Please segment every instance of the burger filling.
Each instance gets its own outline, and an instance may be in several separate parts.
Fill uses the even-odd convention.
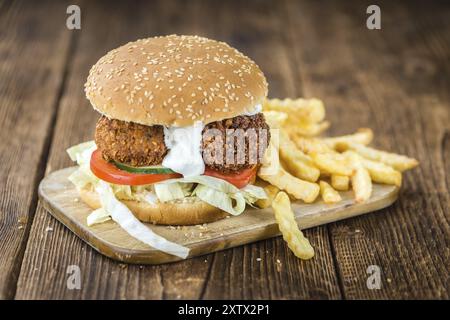
[[[198,125],[187,128],[165,128],[159,125],[149,126],[112,119],[102,116],[97,123],[95,134],[95,142],[103,157],[107,161],[120,163],[135,167],[163,165],[170,168],[175,167],[175,172],[181,173],[185,176],[190,176],[202,174],[205,168],[217,171],[224,174],[235,174],[254,167],[260,164],[270,137],[269,127],[266,122],[262,113],[258,113],[254,115],[243,115],[232,118],[210,123],[199,131]],[[178,152],[170,152],[175,150],[174,146],[178,146]],[[199,149],[196,145],[196,137],[202,141],[197,142]],[[196,155],[203,160],[200,164]]]
[[[85,189],[96,191],[104,208],[96,210],[88,216],[88,225],[102,222],[109,218],[112,211],[126,214],[131,217],[132,213],[119,201],[128,200],[145,202],[152,206],[162,202],[184,202],[201,200],[232,215],[240,215],[245,209],[246,204],[253,205],[257,200],[267,198],[263,188],[251,185],[270,138],[269,129],[262,113],[243,115],[207,124],[195,123],[192,127],[170,128],[156,125],[148,126],[101,117],[97,124],[94,140],[71,147],[67,151],[72,160],[80,166],[68,177],[80,191]]]

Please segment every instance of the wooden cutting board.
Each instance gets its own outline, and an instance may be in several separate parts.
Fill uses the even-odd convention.
[[[93,211],[81,201],[74,186],[67,178],[77,167],[71,167],[51,173],[40,182],[39,189],[39,196],[46,209],[57,219],[83,240],[99,252],[113,259],[128,263],[147,264],[159,264],[181,260],[180,258],[158,251],[131,237],[113,221],[103,223],[88,227],[86,223],[86,217]],[[271,209],[258,209],[248,208],[241,216],[232,217],[204,225],[176,227],[148,225],[153,231],[169,240],[191,248],[189,258],[273,237],[280,235],[273,213]],[[362,204],[354,204],[352,192],[342,192],[343,201],[334,205],[327,205],[320,200],[312,204],[306,204],[297,201],[292,204],[299,226],[304,229],[352,217],[377,210],[389,206],[396,200],[399,188],[394,186],[386,185],[374,185],[372,198],[367,202]]]

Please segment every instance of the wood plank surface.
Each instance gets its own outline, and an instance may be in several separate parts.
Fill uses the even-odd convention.
[[[143,267],[129,266],[125,268],[98,255],[48,216],[40,205],[30,237],[31,241],[24,262],[24,267],[18,286],[17,298],[75,298],[79,297],[114,298],[118,297],[135,298],[189,298],[240,297],[244,294],[254,298],[287,297],[300,298],[339,297],[337,282],[325,229],[319,228],[307,233],[318,251],[316,264],[308,264],[300,261],[294,257],[281,239],[272,240],[263,248],[257,245],[238,248],[202,258],[192,259],[172,265],[157,267]],[[178,11],[160,2],[149,8],[147,3],[136,3],[137,7],[116,5],[106,11],[107,4],[97,3],[83,10],[88,13],[82,29],[77,51],[63,99],[55,131],[61,134],[55,135],[46,173],[69,164],[64,148],[92,137],[94,124],[98,116],[90,110],[81,88],[89,68],[106,50],[126,41],[147,35],[170,33],[205,33],[213,38],[221,38],[214,26],[219,11],[223,17],[232,11],[232,4],[215,12],[208,13],[209,8],[200,2],[193,3]],[[89,274],[101,274],[100,279],[79,291],[66,289],[66,267],[74,263],[80,266],[83,276],[82,283],[87,283]],[[123,30],[125,22],[114,15],[128,16],[137,11],[160,13],[152,19],[135,19],[133,24],[127,23],[127,30]],[[272,275],[261,278],[256,277],[222,281],[225,275],[242,274],[241,269],[249,269],[245,272],[252,275],[255,269]],[[257,47],[274,45],[273,38],[265,45],[253,39],[253,54],[257,53]],[[254,18],[253,29],[266,28],[266,24]],[[201,25],[199,17],[211,14],[205,25]],[[96,24],[100,20],[110,22],[102,29]],[[123,286],[121,281],[124,277],[130,279],[131,285]],[[272,65],[273,60],[263,60],[257,62]],[[237,29],[232,32],[237,38],[242,32]],[[52,233],[45,232],[48,225],[54,229]],[[44,245],[38,240],[44,236],[47,240]],[[107,263],[109,272],[101,273]],[[50,247],[56,251],[49,256],[48,251]],[[273,24],[270,30],[276,30],[279,25]],[[231,270],[222,269],[231,263]],[[283,261],[281,269],[276,259]],[[98,38],[103,39],[101,48],[98,42]],[[263,263],[256,263],[257,258],[263,259]],[[277,76],[283,79],[283,74],[278,71]],[[51,269],[51,282],[47,277]],[[275,288],[276,292],[272,292],[266,288]],[[270,13],[270,5],[264,11]],[[233,21],[227,21],[230,29]],[[85,252],[90,256],[87,260],[84,256]],[[137,281],[143,277],[149,281]],[[184,14],[188,10],[193,14]],[[281,58],[281,65],[286,62]]]
[[[70,1],[80,4],[82,12],[82,30],[69,32],[65,27],[65,2],[0,2],[0,173],[0,272],[0,298],[35,299],[95,299],[226,298],[337,299],[386,298],[450,298],[449,274],[450,256],[449,204],[450,136],[449,132],[450,88],[450,11],[448,2],[410,1],[378,1],[382,14],[382,29],[370,31],[365,26],[368,1],[196,1],[147,1]],[[399,201],[392,207],[374,214],[308,230],[306,234],[316,249],[316,259],[305,262],[296,259],[280,238],[272,239],[181,262],[160,266],[124,265],[99,255],[51,217],[37,200],[36,187],[43,174],[72,165],[64,150],[69,146],[92,138],[95,123],[98,117],[84,97],[83,86],[89,68],[107,51],[125,42],[143,37],[170,33],[199,34],[229,42],[253,58],[267,75],[271,97],[302,96],[323,98],[332,125],[330,134],[348,133],[362,126],[373,127],[377,146],[417,157],[422,162],[420,167],[406,174]],[[381,268],[381,290],[368,290],[366,268],[375,264]],[[67,286],[67,267],[76,264],[81,270],[81,290],[69,290]]]
[[[193,259],[167,266],[144,267],[123,265],[102,256],[79,239],[53,218],[40,204],[36,213],[36,220],[30,233],[30,244],[27,249],[19,282],[16,298],[21,299],[29,298],[72,299],[86,298],[91,299],[125,299],[197,298],[201,291],[208,268],[205,258]],[[91,107],[84,94],[83,85],[91,66],[109,50],[129,41],[144,37],[173,33],[195,33],[196,9],[195,4],[172,4],[165,1],[149,2],[143,1],[122,3],[118,2],[98,1],[90,2],[82,7],[82,11],[86,13],[73,63],[61,104],[53,141],[46,173],[72,165],[64,150],[73,144],[92,139],[95,124],[99,116]],[[69,290],[66,285],[67,275],[66,270],[69,265],[78,265],[81,270],[82,290]],[[48,226],[53,228],[53,232],[44,232]]]
[[[424,5],[412,13],[406,9],[405,3],[395,5],[386,1],[379,4],[382,9],[382,29],[378,31],[368,31],[365,26],[365,9],[369,3],[333,3],[333,14],[325,16],[323,10],[311,2],[305,1],[300,3],[287,2],[287,11],[290,16],[292,43],[308,43],[304,48],[295,48],[307,97],[314,96],[324,98],[335,133],[343,133],[361,126],[374,127],[376,139],[375,143],[382,148],[408,154],[418,158],[421,163],[421,167],[406,174],[399,201],[393,206],[376,215],[370,215],[330,225],[332,241],[341,280],[344,297],[348,299],[375,298],[391,299],[410,298],[448,298],[450,293],[448,280],[450,260],[449,251],[449,195],[446,180],[445,148],[448,138],[450,104],[448,98],[450,53],[448,49],[450,29],[448,18],[450,10],[430,10]],[[369,290],[366,285],[367,269],[371,265],[380,266],[382,284],[380,290]],[[340,127],[339,122],[346,124]]]
[[[64,26],[65,17],[57,12],[64,12],[65,8],[62,4],[42,3],[25,3],[21,1],[7,1],[1,3],[0,12],[0,168],[0,299],[13,298],[25,248],[37,201],[36,187],[43,175],[52,128],[70,46],[71,36],[64,27],[54,28],[54,23],[60,23]],[[37,19],[38,16],[55,15],[57,19]]]

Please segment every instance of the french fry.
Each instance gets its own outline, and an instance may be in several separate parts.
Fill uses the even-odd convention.
[[[277,174],[280,166],[281,166],[279,156],[279,140],[275,138],[273,134],[274,132],[271,128],[271,140],[265,153],[262,162],[262,164],[257,174],[266,175],[272,175]]]
[[[350,180],[348,176],[339,175],[335,174],[332,174],[331,177],[331,184],[334,189],[341,191],[347,191],[349,188],[349,184]]]
[[[387,152],[379,150],[356,143],[340,143],[338,147],[341,148],[353,150],[363,157],[374,161],[378,161],[388,165],[401,172],[415,167],[418,165],[418,161],[416,159],[407,157],[407,156]]]
[[[262,179],[277,187],[282,190],[284,190],[294,197],[294,198],[302,200],[307,203],[311,203],[316,199],[320,192],[320,188],[318,184],[302,180],[293,176],[289,173],[280,165],[277,174],[268,174],[270,175],[261,174],[261,169],[257,175]]]
[[[308,123],[298,122],[293,124],[287,123],[286,126],[287,130],[293,133],[294,134],[301,136],[309,137],[313,137],[318,135],[325,131],[329,126],[329,122],[327,121],[322,121],[324,122],[316,123]]]
[[[355,195],[355,201],[360,203],[364,202],[370,198],[372,191],[372,183],[370,175],[367,169],[365,168],[359,155],[354,153],[351,153],[346,155],[349,159],[352,167],[354,171],[351,177],[351,181],[353,190]]]
[[[379,183],[392,185],[401,186],[402,178],[402,174],[398,171],[387,165],[381,162],[378,162],[360,157],[361,160],[364,166],[369,172],[371,178],[374,182]],[[343,155],[348,155],[354,153],[354,151],[346,151]]]
[[[312,152],[316,152],[321,153],[334,151],[328,145],[319,139],[313,138],[306,138],[294,133],[288,133],[294,138],[292,139],[299,149],[306,154],[308,154]]]
[[[274,190],[284,190],[294,199],[299,199],[305,202],[313,202],[320,192],[325,203],[335,203],[340,197],[338,191],[348,191],[351,185],[354,192],[356,201],[361,202],[368,200],[372,192],[372,182],[401,186],[402,178],[402,171],[418,166],[418,160],[409,157],[372,148],[367,146],[373,139],[373,133],[371,129],[365,128],[358,129],[355,133],[341,136],[320,138],[316,136],[325,130],[330,125],[325,119],[325,109],[322,102],[317,99],[267,99],[263,105],[264,114],[267,122],[271,128],[277,128],[277,143],[271,142],[275,147],[277,158],[272,151],[268,162],[270,166],[264,161],[258,173],[259,177],[274,186]],[[331,179],[330,183],[323,181],[316,183],[322,177],[327,177]],[[269,202],[260,204],[267,206]]]
[[[269,110],[271,111],[264,111],[263,113],[266,121],[269,125],[270,128],[280,128],[284,125],[288,118],[288,114],[284,112],[280,111],[275,111]]]
[[[276,186],[269,184],[264,187],[267,197],[266,199],[260,199],[255,202],[256,205],[260,208],[266,208],[271,206],[273,200],[279,191],[280,191]]]
[[[295,154],[295,158],[301,161],[310,166],[314,166],[313,162],[310,156],[306,154],[301,150],[297,147],[296,143],[291,139],[289,135],[285,130],[281,129],[279,131],[280,144],[279,142],[280,148],[287,148],[295,151],[292,152]]]
[[[333,137],[326,138],[320,139],[325,143],[332,149],[337,149],[338,146],[347,143],[357,143],[367,145],[373,140],[373,131],[368,128],[359,128],[356,133],[348,135]],[[336,150],[339,151],[341,150]]]
[[[280,111],[288,113],[290,118],[290,122],[294,123],[301,121],[308,123],[317,123],[322,121],[325,117],[325,109],[322,101],[314,98],[310,99],[304,99],[300,98],[295,100],[289,99],[267,99],[263,105],[263,110],[267,110]]]
[[[334,189],[326,182],[322,180],[319,182],[321,195],[325,203],[330,204],[336,203],[341,201],[342,199],[338,192]]]
[[[314,250],[307,238],[306,239],[296,223],[294,214],[291,207],[289,198],[285,192],[279,192],[272,203],[272,208],[274,209],[275,217],[284,240],[287,242],[288,246],[296,256],[301,259],[311,259],[314,255]]]
[[[279,149],[281,158],[284,162],[288,170],[295,176],[301,179],[308,181],[313,182],[317,181],[320,175],[320,170],[314,167],[313,163],[310,157],[306,155],[300,150],[296,146],[290,139],[288,135],[280,129],[280,147]]]
[[[349,164],[347,159],[341,155],[337,153],[327,152],[328,153],[323,153],[312,152],[310,155],[314,163],[320,170],[330,174],[336,174],[341,175],[348,176],[352,175],[352,170]]]
[[[310,182],[316,182],[320,175],[320,170],[315,167],[306,164],[301,161],[297,160],[291,155],[286,153],[288,151],[285,149],[280,149],[280,153],[283,163],[289,172],[296,177]]]
[[[366,159],[362,160],[364,166],[368,170],[372,180],[377,183],[387,184],[394,185],[400,187],[402,182],[402,176],[401,172],[396,170],[389,166],[383,163],[370,160]]]

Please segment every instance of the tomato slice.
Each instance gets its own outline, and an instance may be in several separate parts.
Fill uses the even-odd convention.
[[[90,162],[90,167],[92,172],[100,179],[110,183],[135,186],[136,185],[143,185],[150,184],[173,178],[178,178],[182,176],[178,173],[168,174],[139,174],[131,173],[119,169],[113,164],[108,162],[103,159],[100,150],[95,150],[92,154]]]
[[[247,169],[245,169],[237,173],[231,174],[225,174],[218,171],[212,169],[206,168],[204,174],[210,176],[222,179],[232,184],[238,188],[242,188],[249,184],[249,183],[253,182],[256,176],[257,166]]]
[[[113,164],[103,159],[100,150],[95,150],[92,154],[90,162],[91,171],[100,179],[110,183],[135,186],[136,185],[143,185],[155,183],[169,179],[182,177],[182,175],[177,173],[167,174],[146,174],[132,173],[119,169]],[[226,181],[232,184],[238,188],[243,188],[255,179],[257,168],[255,165],[253,168],[245,169],[238,173],[230,174],[225,174],[215,170],[207,168],[205,170],[204,175],[215,177]]]

